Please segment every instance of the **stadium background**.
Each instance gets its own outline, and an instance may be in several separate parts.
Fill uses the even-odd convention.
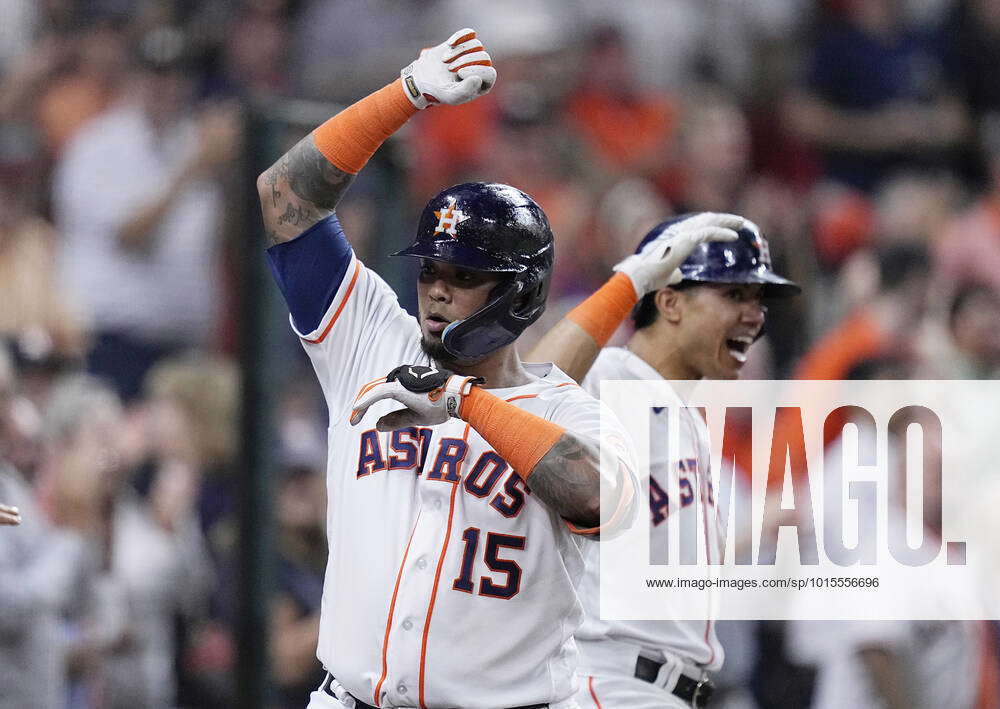
[[[45,682],[61,707],[164,706],[174,694],[178,706],[300,707],[319,675],[313,655],[324,554],[322,510],[326,412],[265,268],[254,178],[284,149],[338,109],[391,80],[415,52],[462,26],[476,26],[499,68],[500,82],[487,98],[456,109],[424,111],[387,144],[361,175],[337,211],[360,257],[385,275],[411,307],[412,273],[385,256],[408,241],[420,205],[440,188],[469,178],[511,182],[535,196],[549,214],[557,237],[557,265],[547,315],[528,332],[530,341],[608,277],[609,269],[654,222],[688,210],[735,211],[761,225],[779,270],[803,284],[805,295],[771,311],[767,337],[755,346],[745,376],[755,378],[995,378],[1000,360],[1000,0],[409,0],[0,0],[0,338],[0,490],[23,508],[24,527],[0,532],[0,698]],[[793,655],[781,623],[733,628],[721,707],[807,707],[812,670]],[[981,707],[997,707],[996,627],[983,623],[982,640]],[[100,373],[123,400],[121,408],[82,371]],[[347,579],[360,594],[365,580]]]

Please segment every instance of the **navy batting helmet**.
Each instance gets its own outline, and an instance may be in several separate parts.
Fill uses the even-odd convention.
[[[772,269],[768,244],[756,225],[748,221],[745,226],[737,231],[738,239],[730,242],[710,241],[696,247],[680,267],[684,282],[695,282],[737,284],[762,284],[764,298],[780,298],[792,296],[802,292],[799,285],[776,274]],[[685,214],[661,223],[648,232],[639,245],[636,254],[649,242],[658,237],[667,229],[694,214]]]
[[[430,200],[423,210],[414,243],[393,255],[417,257],[446,262],[466,269],[509,274],[491,293],[486,304],[466,319],[450,323],[442,335],[442,342],[446,350],[458,359],[475,359],[511,343],[544,312],[554,257],[553,235],[546,216],[538,204],[524,192],[504,184],[476,182],[460,184],[446,189]]]

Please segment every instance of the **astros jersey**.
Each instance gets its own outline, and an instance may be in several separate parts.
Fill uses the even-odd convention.
[[[573,694],[576,653],[572,634],[583,618],[576,588],[583,570],[582,537],[571,533],[562,519],[532,495],[529,487],[476,431],[458,418],[437,426],[378,433],[374,422],[402,405],[389,400],[374,405],[355,428],[347,420],[358,389],[402,364],[432,364],[420,347],[418,322],[401,308],[390,286],[357,260],[332,216],[296,239],[269,249],[272,267],[291,308],[292,322],[314,367],[329,406],[328,513],[329,558],[324,587],[318,656],[326,669],[356,698],[383,707],[510,707],[565,700]],[[600,435],[600,404],[552,365],[526,365],[532,381],[520,387],[489,390],[495,395],[596,442]],[[338,262],[332,288],[317,277],[310,288],[311,271]]]
[[[586,618],[577,635],[581,656],[580,673],[586,675],[589,669],[608,668],[608,656],[632,653],[628,664],[634,673],[636,654],[661,662],[671,657],[712,670],[720,668],[723,661],[723,650],[716,636],[714,622],[709,619],[708,593],[705,597],[706,620],[658,621],[604,621],[599,618],[599,560],[597,544],[587,541],[585,548],[587,570],[580,589]],[[652,412],[652,416],[666,417],[671,410],[680,412],[678,455],[671,455],[667,447],[668,436],[650,436],[650,474],[648,496],[651,529],[650,552],[652,560],[666,557],[666,536],[655,532],[658,526],[666,523],[666,514],[697,514],[697,527],[703,530],[709,547],[699,551],[703,559],[717,559],[719,552],[719,526],[709,472],[710,451],[707,427],[703,419],[694,412],[685,411],[677,398],[675,407]],[[597,395],[602,380],[661,380],[661,375],[642,359],[624,348],[604,348],[583,382],[584,388]],[[676,488],[680,494],[680,500],[667,500],[668,480],[672,476],[677,478]],[[693,504],[697,495],[699,504]]]

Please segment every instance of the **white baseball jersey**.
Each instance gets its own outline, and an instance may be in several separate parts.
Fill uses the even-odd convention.
[[[599,618],[599,550],[596,543],[588,540],[585,544],[586,571],[580,590],[586,618],[576,635],[581,656],[579,672],[584,681],[577,696],[581,707],[590,707],[601,701],[606,707],[619,705],[600,695],[601,676],[624,674],[634,678],[636,656],[640,654],[650,659],[699,665],[705,669],[716,670],[723,664],[723,651],[715,632],[714,623],[709,617],[709,595],[705,594],[706,620],[650,621],[606,621]],[[709,472],[710,451],[707,426],[699,415],[685,410],[679,398],[674,402],[682,418],[679,427],[679,453],[672,456],[668,448],[668,436],[650,436],[650,488],[641,492],[647,496],[651,518],[650,556],[652,561],[666,556],[666,535],[656,533],[656,528],[665,523],[667,514],[698,515],[697,525],[703,529],[708,548],[699,552],[709,559],[717,559],[720,553],[719,524]],[[662,380],[662,376],[641,358],[624,348],[604,348],[582,384],[586,390],[598,396],[601,380]],[[680,500],[667,500],[668,478],[676,477]],[[632,686],[662,691],[636,679]],[[666,417],[669,410],[663,409],[651,415]],[[640,698],[634,698],[627,706],[640,706]]]
[[[419,346],[420,330],[417,321],[399,306],[393,290],[343,246],[346,268],[316,327],[302,333],[296,314],[295,258],[273,267],[292,310],[292,320],[315,369],[329,407],[328,516],[329,557],[323,595],[318,658],[344,689],[363,701],[383,707],[512,707],[571,699],[575,689],[576,650],[572,636],[583,616],[576,589],[583,570],[582,541],[557,514],[531,495],[529,487],[474,429],[461,420],[382,433],[374,429],[378,418],[402,406],[392,400],[374,404],[355,428],[347,422],[358,389],[402,364],[433,364]],[[599,441],[601,405],[553,365],[526,365],[531,382],[490,393],[591,440]],[[320,244],[314,263],[330,251]]]

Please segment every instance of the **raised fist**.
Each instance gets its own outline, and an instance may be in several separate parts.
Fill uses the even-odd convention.
[[[472,29],[466,28],[458,31],[441,44],[422,50],[416,60],[401,71],[401,75],[405,94],[419,110],[435,103],[457,105],[470,101],[489,92],[496,82],[497,74],[489,54]]]
[[[11,506],[0,504],[0,525],[7,525],[14,526],[20,524],[21,519],[18,508]]]

